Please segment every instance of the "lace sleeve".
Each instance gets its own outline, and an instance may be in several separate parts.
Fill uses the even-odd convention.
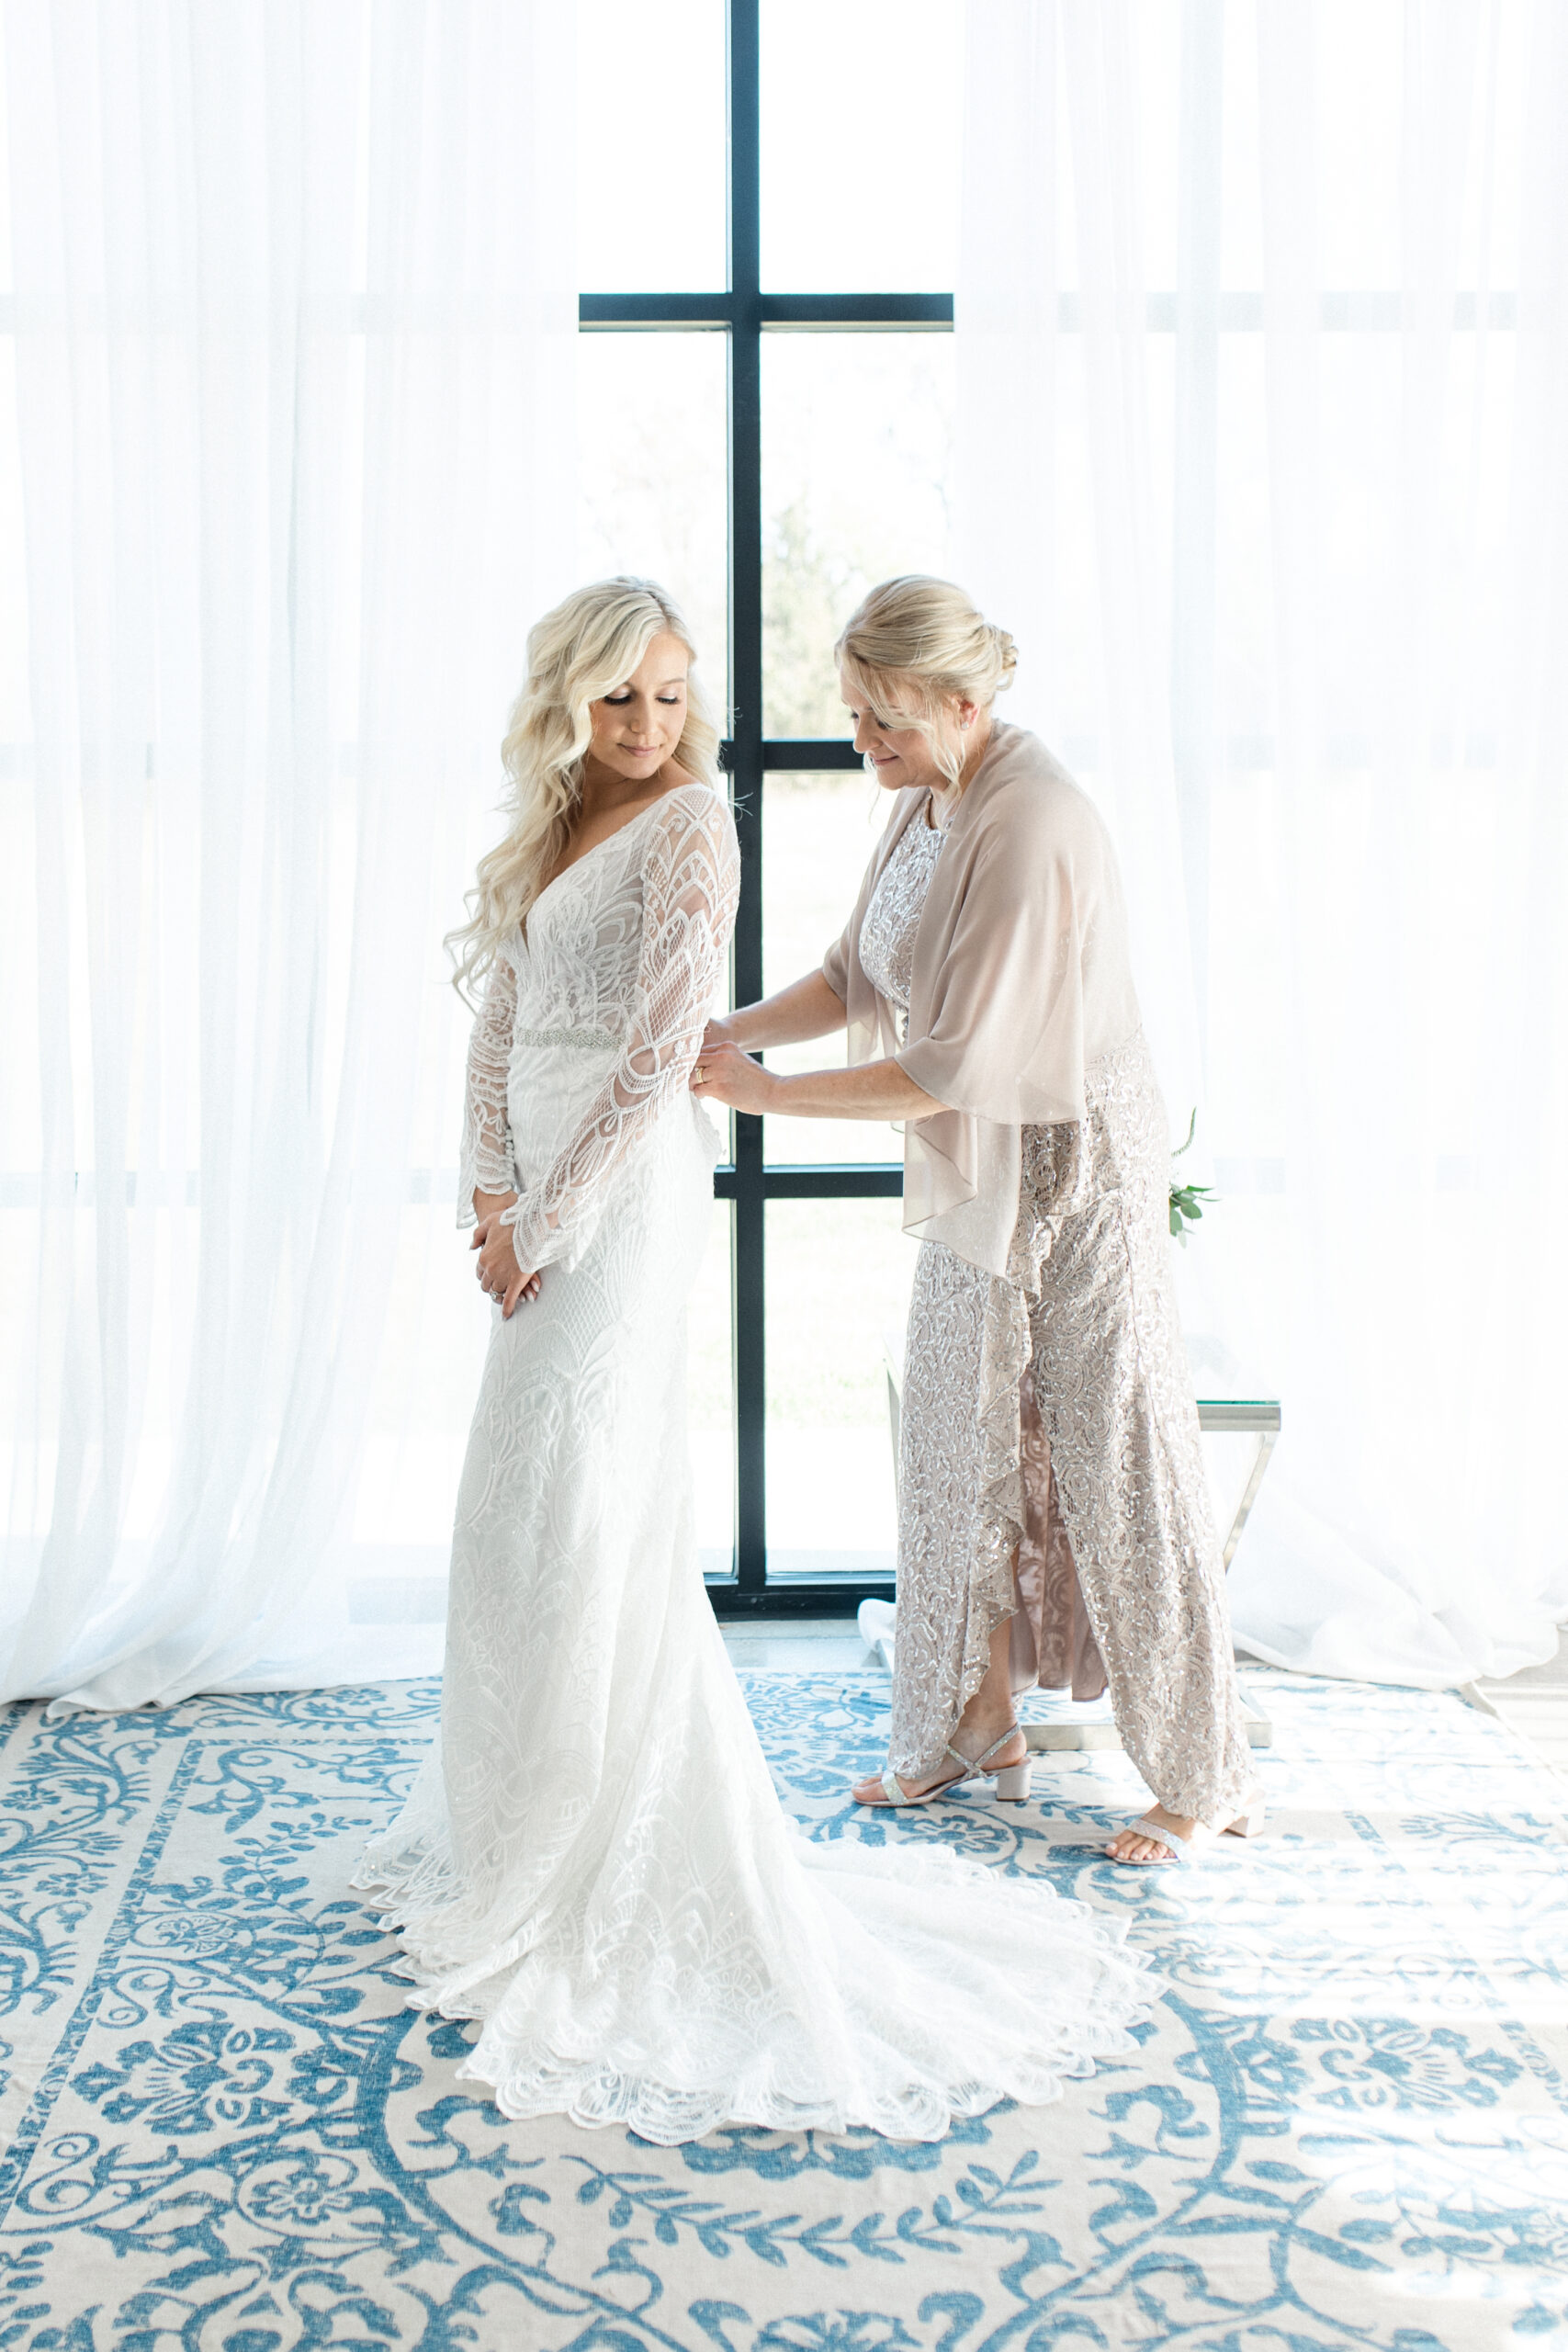
[[[475,1225],[474,1190],[495,1193],[517,1192],[513,1137],[508,1116],[508,1080],[516,1001],[516,975],[511,964],[499,956],[487,978],[484,994],[474,1022],[468,1056],[464,1124],[458,1178],[457,1223],[460,1228]]]
[[[685,1095],[705,1024],[721,988],[739,892],[739,851],[728,807],[710,792],[682,787],[671,795],[651,831],[642,876],[643,921],[637,989],[624,1049],[575,1136],[542,1178],[502,1219],[514,1224],[517,1261],[530,1272],[553,1262],[574,1263],[592,1233],[606,1186],[624,1158],[671,1102]]]

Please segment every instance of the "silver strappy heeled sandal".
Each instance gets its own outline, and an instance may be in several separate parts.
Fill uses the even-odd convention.
[[[1245,1812],[1218,1828],[1199,1821],[1187,1838],[1167,1829],[1145,1817],[1125,1824],[1123,1827],[1161,1847],[1167,1857],[1167,1862],[1123,1863],[1123,1867],[1166,1867],[1171,1863],[1189,1868],[1216,1846],[1222,1835],[1253,1838],[1260,1834],[1266,1815],[1262,1799],[1255,1799]]]
[[[1032,1760],[1027,1751],[1022,1762],[1004,1767],[992,1766],[989,1759],[1010,1742],[1020,1728],[1016,1722],[978,1758],[969,1759],[949,1744],[944,1752],[962,1768],[958,1772],[913,1795],[905,1792],[891,1768],[879,1776],[884,1801],[896,1809],[924,1805],[975,1778],[990,1778],[996,1781],[996,1797],[1000,1801],[1024,1803],[1031,1793]]]

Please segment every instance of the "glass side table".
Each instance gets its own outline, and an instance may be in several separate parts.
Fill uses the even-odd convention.
[[[1228,1570],[1247,1521],[1255,1503],[1281,1426],[1281,1408],[1279,1399],[1198,1396],[1200,1427],[1204,1433],[1254,1434],[1256,1442],[1252,1464],[1223,1544],[1223,1562]]]
[[[1208,1436],[1251,1436],[1255,1441],[1248,1469],[1222,1541],[1223,1565],[1228,1571],[1271,1458],[1282,1424],[1281,1404],[1278,1398],[1198,1395],[1200,1430]],[[1121,1743],[1110,1709],[1109,1695],[1093,1702],[1077,1702],[1063,1694],[1037,1691],[1026,1694],[1029,1711],[1022,1723],[1031,1751],[1119,1750]],[[903,1363],[903,1333],[890,1331],[884,1336],[890,1431],[897,1480]],[[878,1648],[891,1668],[892,1611],[886,1602],[866,1602],[862,1609],[862,1632],[870,1645]],[[1242,1703],[1250,1747],[1271,1747],[1274,1730],[1269,1718],[1252,1703],[1243,1688]]]

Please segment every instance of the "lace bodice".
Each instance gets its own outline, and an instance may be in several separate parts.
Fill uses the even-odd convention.
[[[514,1224],[518,1261],[528,1270],[575,1260],[595,1224],[605,1184],[666,1108],[686,1095],[691,1068],[720,990],[738,897],[739,855],[727,804],[705,786],[689,784],[670,792],[567,868],[541,894],[491,969],[470,1041],[458,1196],[458,1225],[474,1223],[473,1190],[519,1193],[503,1220]]]
[[[898,1010],[900,1042],[906,1037],[912,976],[915,933],[943,839],[942,832],[919,818],[906,827],[880,878],[863,922],[859,945],[862,966],[878,991]]]

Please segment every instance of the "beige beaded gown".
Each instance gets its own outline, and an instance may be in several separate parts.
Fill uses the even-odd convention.
[[[1109,1686],[1123,1745],[1157,1799],[1174,1813],[1222,1826],[1242,1811],[1254,1781],[1237,1691],[1220,1555],[1209,1507],[1191,1383],[1183,1352],[1168,1257],[1168,1125],[1147,1046],[1136,1026],[1123,1043],[1087,1062],[1082,1120],[1021,1128],[1018,1218],[1005,1273],[992,1273],[936,1239],[919,1244],[906,1347],[899,1469],[898,1579],[890,1765],[907,1779],[936,1771],[959,1715],[985,1675],[993,1629],[1011,1618],[1014,1690],[1037,1683],[1090,1699]],[[881,998],[907,1021],[917,927],[944,837],[920,818],[905,825],[863,912],[858,960]]]

